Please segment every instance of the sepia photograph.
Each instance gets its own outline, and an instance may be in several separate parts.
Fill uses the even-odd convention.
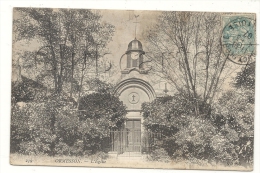
[[[256,13],[228,12],[176,11],[128,10],[56,8],[17,7],[13,9],[11,103],[10,146],[10,165],[102,167],[180,169],[253,171],[254,159],[255,74],[255,62],[257,53],[256,30]]]

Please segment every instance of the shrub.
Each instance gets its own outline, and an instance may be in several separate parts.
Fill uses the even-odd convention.
[[[74,139],[76,135],[70,135],[72,127],[75,125],[75,121],[73,121],[73,117],[69,118],[65,116],[69,116],[68,113],[66,114],[68,107],[64,107],[64,105],[58,100],[49,99],[43,102],[38,102],[22,103],[23,106],[18,106],[17,104],[13,104],[12,114],[11,131],[11,152],[17,152],[27,154],[33,153],[36,154],[42,153],[51,155],[55,155],[55,146],[58,139],[62,139],[62,141],[68,142],[72,146],[77,139]],[[31,145],[32,149],[26,148]],[[72,144],[70,138],[74,140]],[[67,125],[63,123],[68,123],[68,127]]]
[[[60,142],[55,145],[55,151],[56,155],[60,155],[61,157],[61,155],[72,156],[82,156],[84,152],[83,151],[83,142],[81,140],[77,140],[74,144],[73,146],[69,146],[69,145],[63,142]]]
[[[163,137],[160,139],[161,143],[156,143],[152,144],[152,154],[159,148],[163,148],[173,160],[192,160],[202,164],[206,161],[211,163],[219,162],[228,165],[236,165],[234,164],[247,165],[252,164],[253,156],[253,135],[254,129],[253,125],[254,112],[251,91],[238,90],[230,91],[224,93],[217,103],[215,103],[213,108],[206,105],[207,108],[206,115],[202,112],[199,116],[196,116],[191,101],[182,98],[177,95],[170,97],[157,99],[150,103],[145,103],[142,105],[145,128],[153,133],[159,133]]]
[[[68,108],[64,107],[63,110],[61,110],[59,114],[56,115],[55,129],[55,133],[56,133],[58,139],[62,139],[62,141],[66,143],[69,146],[73,146],[75,142],[79,139],[81,139],[80,134],[78,130],[79,126],[79,120],[77,116],[77,112],[73,111],[70,111]]]
[[[220,135],[225,137],[226,144],[222,148],[226,146],[230,146],[227,150],[222,152],[228,152],[222,155],[218,156],[224,163],[232,164],[229,158],[233,158],[234,164],[247,165],[252,165],[253,160],[253,156],[254,124],[254,102],[250,102],[254,96],[252,95],[253,91],[236,89],[237,90],[232,90],[225,92],[216,104],[215,104],[213,113],[211,119],[216,126],[219,130]]]
[[[26,147],[28,145],[32,146],[32,152],[36,154],[39,153],[49,153],[51,145],[55,140],[56,136],[51,127],[51,118],[47,114],[49,110],[46,108],[44,103],[23,103],[22,108],[16,105],[12,112],[11,133],[11,142],[15,141],[17,143],[11,143],[11,148],[16,149],[12,152],[17,152],[30,153]]]
[[[203,117],[199,117],[195,116],[195,112],[193,102],[188,99],[186,99],[179,94],[174,95],[176,96],[170,97],[160,98],[150,103],[144,103],[142,106],[143,111],[144,123],[145,128],[153,133],[157,133],[161,134],[162,138],[160,144],[155,144],[156,147],[162,148],[174,159],[180,158],[187,159],[194,157],[207,159],[207,154],[211,152],[210,142],[210,138],[216,133],[215,128],[211,123]]]
[[[125,121],[126,108],[120,100],[119,102],[119,98],[114,96],[109,93],[92,93],[81,98],[79,105],[79,118],[80,122],[79,127],[79,131],[82,137],[84,145],[84,150],[91,150],[92,155],[93,154],[99,151],[106,151],[108,147],[108,140],[110,136],[110,129],[119,129]]]
[[[27,155],[43,155],[49,152],[50,152],[50,148],[49,144],[48,144],[41,142],[39,138],[37,138],[33,141],[21,142],[19,146],[20,146],[19,154],[20,153]]]
[[[92,155],[91,156],[91,163],[96,163],[100,164],[101,163],[105,163],[105,161],[108,157],[108,154],[105,153],[101,151],[96,153]]]
[[[62,142],[58,142],[55,146],[55,151],[56,155],[60,155],[58,156],[65,155],[70,155],[70,148],[66,143]]]
[[[170,158],[168,154],[165,150],[164,148],[159,148],[157,149],[156,149],[153,151],[151,153],[148,157],[148,160],[151,161],[167,162],[170,162]]]
[[[10,142],[11,140],[10,147],[10,152],[12,153],[19,152],[20,148],[20,143],[25,142],[32,140],[30,133],[29,126],[28,128],[29,115],[27,114],[28,110],[28,107],[23,108],[25,109],[20,108],[17,104],[12,104],[11,115],[11,137]]]

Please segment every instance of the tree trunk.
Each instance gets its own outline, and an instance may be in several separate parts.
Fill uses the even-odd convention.
[[[64,45],[60,45],[60,59],[61,57],[60,64],[60,72],[58,76],[58,93],[59,95],[62,91],[63,80],[62,82],[63,79],[62,79],[64,67],[63,60],[64,62]]]
[[[70,81],[71,79],[71,84],[70,97],[72,97],[73,88],[73,84],[74,72],[74,58],[75,54],[73,51],[72,55],[72,59],[71,72],[71,77]]]

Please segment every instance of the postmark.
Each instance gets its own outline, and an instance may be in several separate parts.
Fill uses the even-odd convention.
[[[231,16],[227,18],[229,19],[224,20],[224,26],[222,34],[221,43],[222,41],[222,49],[223,53],[227,56],[229,60],[237,64],[244,65],[251,63],[255,61],[256,49],[256,39],[255,20],[252,18],[245,17],[239,16]]]

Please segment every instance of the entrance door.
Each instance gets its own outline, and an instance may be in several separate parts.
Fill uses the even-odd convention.
[[[127,120],[126,123],[126,129],[127,133],[126,140],[127,143],[126,147],[126,151],[131,152],[140,152],[141,150],[141,121],[139,120]]]

